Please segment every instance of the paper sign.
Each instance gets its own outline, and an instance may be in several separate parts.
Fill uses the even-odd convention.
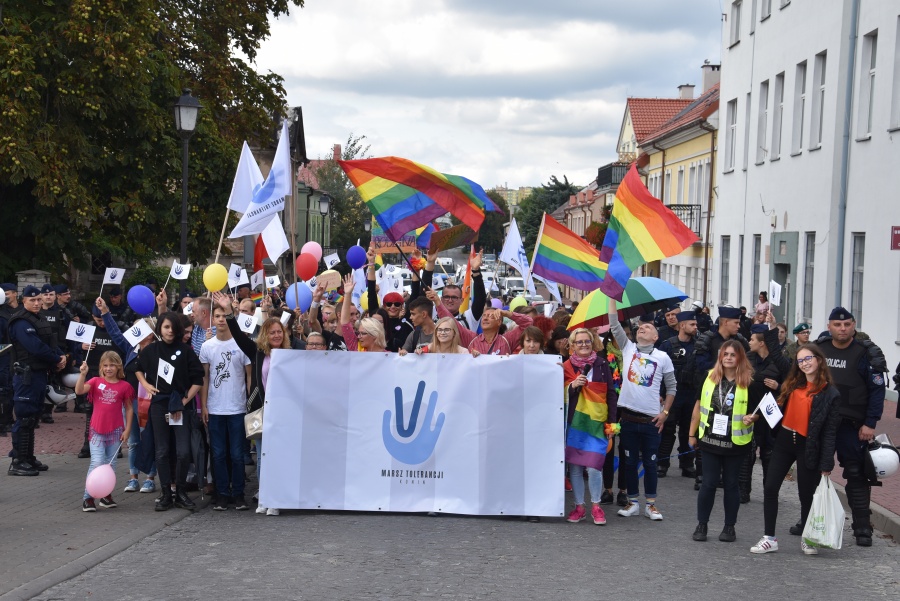
[[[192,315],[193,309],[193,302],[191,302],[183,308],[183,313],[188,316]]]
[[[378,222],[373,217],[372,221],[371,242],[377,253],[384,254],[397,253],[401,251],[408,254],[414,252],[416,248],[417,237],[415,231],[410,232],[399,238],[396,243],[387,236]]]
[[[431,286],[433,290],[439,290],[443,288],[444,286],[444,279],[438,276],[434,276],[436,277],[433,277],[432,286]]]
[[[324,263],[328,269],[332,268],[340,262],[339,257],[337,253],[333,253],[328,255],[324,258]]]
[[[166,416],[169,425],[174,426],[179,426],[183,425],[184,413],[180,412],[178,419],[174,419],[171,413],[167,413]]]
[[[336,290],[341,286],[342,280],[339,272],[330,269],[325,271],[318,276],[318,282],[325,285],[325,290],[328,291]]]
[[[178,280],[186,280],[189,276],[191,265],[189,264],[181,264],[176,261],[173,261],[173,264],[170,270],[170,278]]]
[[[275,288],[279,286],[281,282],[279,276],[275,275],[273,276],[269,276],[265,278],[265,282],[266,288]]]
[[[729,416],[722,414],[714,414],[714,419],[712,429],[712,433],[719,436],[725,436],[727,433],[729,418]]]
[[[256,320],[255,315],[249,315],[241,314],[236,317],[238,324],[240,328],[244,333],[251,334],[254,330],[256,326]]]
[[[246,270],[240,266],[235,264],[231,264],[228,276],[228,288],[237,288],[238,286],[250,283]]]
[[[111,284],[121,284],[124,278],[125,272],[127,270],[120,268],[106,268],[104,277],[102,285]]]
[[[286,311],[281,314],[280,319],[281,322],[286,328],[287,326],[292,314],[288,311]]]
[[[434,232],[431,236],[429,248],[429,253],[434,253],[438,251],[472,244],[478,237],[478,232],[474,231],[463,223],[446,229]]]
[[[123,335],[133,347],[137,345],[153,333],[149,325],[143,319],[134,324],[133,326],[122,331]]]
[[[66,339],[76,342],[83,343],[91,343],[97,326],[79,323],[74,321],[70,322],[66,336]]]
[[[164,379],[167,383],[171,385],[174,374],[174,366],[162,359],[159,359],[157,377]]]
[[[780,306],[782,286],[775,281],[773,279],[769,284],[769,294],[768,294],[770,303],[774,306]]]
[[[776,401],[775,397],[770,393],[766,393],[766,394],[761,401],[757,409],[761,413],[768,423],[770,427],[774,428],[783,417],[781,410]]]
[[[401,279],[393,276],[385,276],[380,283],[378,294],[381,299],[387,294],[392,292],[403,293],[403,283]]]
[[[260,270],[251,275],[251,287],[255,289],[255,288],[263,286],[265,279],[264,270]]]

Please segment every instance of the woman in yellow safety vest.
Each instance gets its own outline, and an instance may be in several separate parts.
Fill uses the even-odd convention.
[[[715,499],[717,486],[721,478],[724,484],[725,525],[718,539],[724,542],[732,542],[736,540],[735,528],[740,502],[739,473],[752,439],[752,425],[759,417],[748,405],[748,388],[751,382],[753,370],[742,345],[733,339],[721,345],[716,362],[705,381],[692,415],[689,443],[694,448],[699,447],[702,459],[703,478],[697,502],[698,524],[693,534],[693,541],[707,541],[707,524]]]

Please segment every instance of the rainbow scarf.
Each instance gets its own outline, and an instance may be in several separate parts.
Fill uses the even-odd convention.
[[[566,437],[565,460],[570,463],[598,469],[602,469],[610,441],[609,435],[611,431],[606,421],[608,417],[607,396],[607,382],[589,382],[580,391],[572,420],[567,429]],[[570,383],[581,373],[573,368],[571,361],[567,360],[563,365],[567,401]]]

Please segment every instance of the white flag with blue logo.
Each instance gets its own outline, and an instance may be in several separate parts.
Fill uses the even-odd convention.
[[[175,370],[174,366],[162,359],[159,359],[158,369],[157,376],[161,378],[171,385]]]
[[[253,273],[250,279],[252,288],[255,289],[255,288],[263,286],[265,278],[264,270],[262,269],[254,273]]]
[[[557,283],[552,281],[547,280],[537,275],[533,274],[532,273],[532,277],[535,281],[539,281],[543,283],[551,295],[556,301],[557,303],[562,304],[562,300],[560,294]]]
[[[770,427],[774,428],[779,422],[783,416],[782,412],[774,396],[769,391],[761,400],[757,410],[759,410],[768,423]]]
[[[285,206],[285,197],[291,195],[294,178],[292,171],[289,142],[288,121],[284,119],[280,137],[271,169],[264,183],[255,193],[234,230],[230,233],[229,238],[237,238],[242,236],[261,233],[269,223],[273,215],[283,210]]]
[[[126,270],[121,268],[116,268],[106,268],[104,277],[102,285],[112,284],[116,284],[120,285],[123,281]]]
[[[242,150],[227,208],[240,213],[245,213],[252,202],[253,196],[263,186],[264,179],[259,167],[254,158],[246,141],[243,144]]]
[[[367,282],[365,269],[361,268],[354,270],[354,288],[352,292],[351,299],[353,303],[357,308],[358,310],[362,311],[361,301],[362,295],[367,293]]]
[[[256,326],[256,315],[251,315],[241,314],[236,317],[239,327],[241,331],[247,334],[251,334],[254,330]]]
[[[191,265],[189,264],[181,264],[173,260],[173,264],[170,270],[170,278],[178,280],[186,280],[189,276]]]
[[[70,322],[66,336],[66,339],[72,341],[80,343],[91,343],[97,326],[75,322],[74,322]]]
[[[134,347],[138,346],[138,344],[149,336],[153,334],[153,331],[150,325],[145,321],[141,319],[132,326],[122,331],[123,335],[129,343]]]
[[[273,275],[274,276],[269,276],[265,278],[265,284],[266,288],[275,288],[279,286],[281,282],[279,276]]]
[[[245,269],[239,265],[232,263],[229,268],[228,281],[228,287],[233,289],[245,284],[250,284],[246,269]]]
[[[522,276],[526,280],[525,285],[528,292],[532,296],[536,295],[536,292],[533,280],[528,274],[530,269],[528,260],[520,233],[517,226],[515,217],[511,221],[508,233],[503,248],[498,256],[499,260],[515,268]]]

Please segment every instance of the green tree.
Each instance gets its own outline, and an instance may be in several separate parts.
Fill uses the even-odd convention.
[[[365,246],[369,235],[365,230],[365,224],[371,220],[371,213],[346,174],[332,155],[330,158],[322,160],[312,171],[316,178],[319,189],[327,192],[333,199],[331,210],[331,247],[346,249],[356,244],[358,239]],[[342,160],[349,160],[369,158],[370,145],[364,145],[367,136],[354,136],[351,131],[341,153]]]
[[[536,188],[519,203],[519,209],[515,216],[523,241],[526,251],[531,255],[541,224],[543,213],[551,213],[561,205],[568,201],[569,197],[577,192],[579,187],[569,182],[565,175],[562,182],[555,176],[551,176],[548,183]]]
[[[486,212],[485,219],[479,230],[478,239],[475,245],[487,252],[499,253],[502,248],[505,241],[505,234],[504,225],[509,219],[509,208],[505,199],[498,193],[492,190],[486,192],[487,196],[500,208],[502,212]],[[455,226],[462,222],[451,214],[451,220]]]
[[[285,110],[283,79],[275,73],[259,74],[250,66],[260,45],[270,34],[268,18],[287,14],[291,6],[303,6],[303,0],[238,0],[216,4],[199,0],[74,0],[58,2],[49,1],[3,3],[0,9],[0,196],[5,213],[0,228],[6,251],[0,256],[0,275],[7,277],[17,270],[37,266],[59,275],[87,266],[90,256],[107,252],[140,263],[177,250],[180,240],[181,144],[174,129],[172,105],[184,86],[191,88],[204,105],[190,148],[189,258],[203,262],[214,251],[242,142],[270,141],[276,120]]]

